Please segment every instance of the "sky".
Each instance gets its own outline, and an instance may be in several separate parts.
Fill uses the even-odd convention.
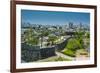
[[[76,12],[68,12],[54,11],[45,11],[41,10],[43,11],[39,10],[21,10],[21,17],[22,21],[21,19],[22,23],[40,24],[45,25],[45,24],[48,25],[65,25],[69,23],[69,22],[73,22],[73,24],[80,24],[81,23],[85,25],[89,25],[90,23],[90,13]]]

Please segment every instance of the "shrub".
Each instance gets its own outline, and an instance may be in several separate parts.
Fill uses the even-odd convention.
[[[67,44],[66,48],[72,50],[72,51],[76,51],[77,49],[81,49],[82,47],[82,46],[79,41],[80,40],[74,39],[69,39],[68,43]]]

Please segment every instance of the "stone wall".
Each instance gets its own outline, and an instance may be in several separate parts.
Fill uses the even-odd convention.
[[[49,57],[57,55],[55,53],[55,47],[47,47],[49,48],[44,48],[40,49],[41,57],[41,59],[44,59]]]
[[[36,61],[42,59],[49,58],[47,57],[55,56],[55,47],[43,48],[38,47],[40,46],[31,46],[24,43],[22,43],[21,46],[21,58],[22,62],[31,62]]]
[[[57,55],[55,53],[55,51],[60,51],[64,49],[67,43],[68,39],[71,39],[69,38],[64,41],[56,45],[56,46],[44,48],[40,48],[39,46],[31,46],[24,43],[21,44],[21,58],[22,62],[31,62],[36,61],[42,59],[48,58],[49,57]]]
[[[55,47],[57,51],[60,51],[64,49],[68,41],[71,37],[68,38],[62,42],[56,45]]]
[[[39,48],[41,47],[37,46],[32,46],[22,43],[21,46],[21,61],[24,62],[28,62],[35,61],[39,60],[40,51]]]

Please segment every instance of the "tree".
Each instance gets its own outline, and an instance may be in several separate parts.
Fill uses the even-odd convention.
[[[54,45],[54,41],[58,38],[56,36],[52,35],[53,36],[49,36],[48,42],[52,42],[51,45]]]
[[[78,40],[82,47],[84,47],[84,42],[83,41],[85,33],[85,31],[83,31],[79,30],[81,31],[76,31],[75,36],[76,39]]]
[[[86,38],[90,38],[90,33],[88,31],[86,34]]]
[[[76,38],[82,38],[85,32],[83,31],[76,31],[75,34]]]
[[[42,32],[43,37],[44,36],[48,36],[49,35],[49,31],[46,30]]]
[[[42,48],[42,44],[44,36],[48,36],[49,34],[50,33],[46,30],[40,30],[41,32],[39,36],[40,36],[41,40],[41,46]]]
[[[72,51],[76,51],[77,49],[81,49],[82,47],[79,41],[78,40],[73,38],[74,39],[69,39],[68,43],[67,44],[66,48],[72,50]]]
[[[30,28],[26,30],[24,35],[25,43],[29,44],[30,45],[37,45],[39,40],[38,41],[38,36],[36,36],[36,35],[31,27]]]

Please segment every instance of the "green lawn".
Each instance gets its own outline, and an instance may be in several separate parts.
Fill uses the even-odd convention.
[[[61,52],[64,54],[72,57],[75,57],[75,52],[69,49],[65,49]]]

